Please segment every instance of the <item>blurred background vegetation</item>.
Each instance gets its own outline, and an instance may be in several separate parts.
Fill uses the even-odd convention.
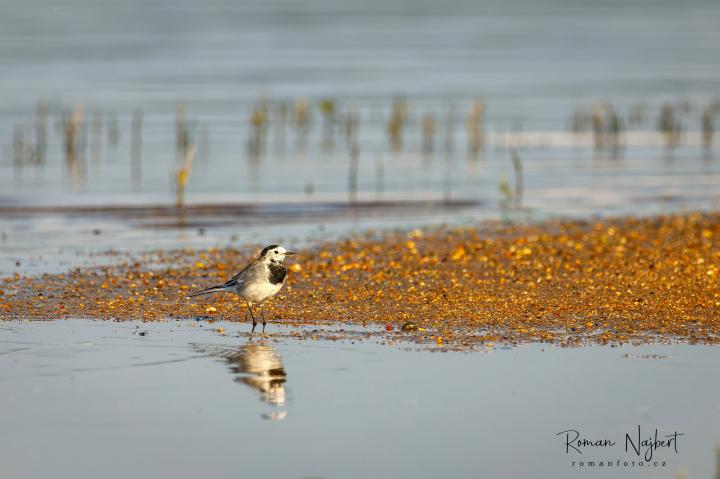
[[[501,0],[432,2],[420,0],[206,1],[12,0],[4,2],[0,24],[0,219],[19,221],[33,208],[95,208],[107,206],[169,208],[226,207],[224,225],[253,215],[237,205],[266,205],[256,216],[274,215],[276,220],[327,218],[332,209],[353,206],[357,216],[378,216],[410,204],[420,224],[429,216],[416,205],[433,205],[441,210],[436,220],[495,218],[523,220],[551,215],[581,216],[717,209],[719,180],[717,127],[720,120],[719,3],[713,0],[600,2]],[[169,223],[203,227],[217,210],[200,209],[203,220]],[[37,228],[37,221],[30,226],[5,223],[3,233]],[[62,229],[48,220],[47,231]],[[406,225],[406,214],[393,222]]]

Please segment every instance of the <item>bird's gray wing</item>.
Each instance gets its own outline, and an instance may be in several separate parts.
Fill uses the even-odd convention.
[[[257,269],[256,264],[260,262],[258,260],[254,260],[224,284],[222,287],[229,288],[244,284],[247,280],[249,276],[252,276],[253,270]]]

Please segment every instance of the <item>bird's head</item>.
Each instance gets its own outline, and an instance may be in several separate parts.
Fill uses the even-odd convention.
[[[282,263],[287,256],[295,254],[295,252],[286,250],[283,246],[273,244],[266,247],[262,250],[258,258],[263,261],[277,263]]]

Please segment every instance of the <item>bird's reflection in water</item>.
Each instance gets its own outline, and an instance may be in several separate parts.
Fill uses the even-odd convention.
[[[231,352],[225,356],[232,371],[236,376],[235,381],[249,386],[259,391],[264,402],[272,405],[281,406],[285,404],[286,398],[285,385],[287,376],[281,359],[274,347],[261,343],[248,342],[246,345]]]
[[[285,385],[287,377],[282,360],[275,348],[265,343],[248,341],[245,345],[234,349],[226,349],[214,350],[203,348],[203,350],[211,355],[224,358],[234,375],[234,381],[248,386],[258,391],[262,401],[270,405],[280,407],[284,406],[286,402],[286,394]],[[283,420],[288,413],[284,410],[277,410],[262,415],[263,418],[271,420]]]

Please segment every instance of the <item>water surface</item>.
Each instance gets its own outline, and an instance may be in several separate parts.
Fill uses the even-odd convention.
[[[395,477],[597,477],[673,477],[677,471],[687,471],[690,478],[712,476],[715,464],[713,447],[720,439],[720,389],[712,377],[720,352],[717,347],[678,345],[669,346],[560,348],[536,345],[462,353],[381,344],[377,337],[362,341],[352,334],[345,341],[289,340],[282,325],[270,325],[268,337],[247,338],[248,324],[220,322],[115,323],[80,321],[4,322],[0,330],[0,408],[7,413],[0,420],[0,457],[7,478],[173,477],[313,477],[336,478]],[[570,464],[584,459],[638,461],[623,451],[624,433],[636,433],[639,424],[646,433],[679,431],[678,453],[658,449],[654,458],[668,463],[665,467],[638,467],[619,471],[578,470]],[[568,455],[558,431],[576,429],[591,437],[616,439],[621,445],[606,451]]]
[[[390,227],[500,218],[501,182],[515,183],[504,134],[559,135],[569,132],[575,108],[589,109],[596,102],[611,103],[633,135],[654,134],[661,104],[673,105],[686,137],[678,148],[666,149],[661,138],[629,142],[625,148],[594,150],[590,144],[517,140],[524,171],[523,205],[532,210],[532,217],[649,214],[718,208],[720,185],[717,135],[709,149],[699,146],[700,116],[720,91],[720,64],[715,60],[720,37],[720,4],[711,0],[583,3],[568,0],[467,2],[389,1],[190,1],[124,2],[77,0],[4,1],[0,22],[0,154],[0,207],[18,210],[0,212],[0,273],[60,270],[83,263],[85,254],[99,251],[218,246],[243,243],[330,237],[371,227]],[[178,118],[186,122],[188,141],[197,145],[197,156],[187,187],[187,203],[271,205],[270,210],[296,205],[293,215],[206,217],[200,221],[167,223],[164,219],[72,214],[28,214],[27,206],[170,205],[175,201],[174,179],[178,164]],[[316,216],[317,206],[350,200],[350,143],[360,148],[355,180],[358,200],[467,200],[479,205],[459,213],[389,212],[383,209],[348,218]],[[481,128],[488,141],[478,152],[471,151],[466,120],[475,100],[486,105]],[[397,148],[388,140],[388,124],[394,98],[406,98],[410,111]],[[268,127],[257,143],[250,120],[256,107],[270,105]],[[69,159],[64,123],[77,105],[83,112]],[[296,101],[307,98],[311,117],[305,129],[293,122]],[[328,128],[318,103],[323,99],[336,100],[336,121]],[[423,147],[422,116],[431,114],[435,123],[431,149]],[[358,126],[353,142],[343,133],[346,114],[356,115]],[[133,134],[134,112],[143,113],[138,135]],[[631,124],[632,111],[645,112]]]

